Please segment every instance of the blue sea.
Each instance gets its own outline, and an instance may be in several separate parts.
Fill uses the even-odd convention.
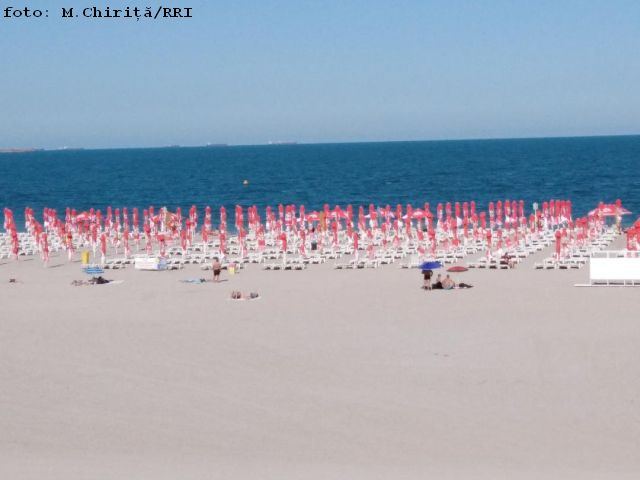
[[[324,144],[93,150],[42,151],[0,155],[0,207],[11,207],[19,226],[23,225],[23,211],[26,206],[33,207],[39,217],[44,206],[63,212],[67,205],[80,211],[93,207],[104,211],[108,207],[182,207],[184,212],[192,205],[211,208],[257,205],[261,210],[268,205],[287,204],[304,204],[307,210],[320,209],[326,203],[352,206],[411,204],[418,207],[429,201],[434,209],[437,202],[476,201],[480,210],[486,210],[488,201],[523,198],[528,212],[532,203],[553,199],[571,199],[575,215],[583,215],[601,201],[612,202],[618,198],[635,214],[624,220],[630,221],[640,214],[640,136],[604,137]]]

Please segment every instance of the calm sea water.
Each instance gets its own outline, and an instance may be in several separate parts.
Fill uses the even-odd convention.
[[[44,206],[64,211],[67,206],[78,209],[116,207],[181,206],[185,212],[193,203],[201,209],[210,204],[216,212],[221,204],[231,209],[235,205],[275,206],[279,203],[305,204],[307,210],[321,208],[325,202],[331,205],[412,204],[475,200],[483,210],[491,199],[524,199],[529,211],[533,202],[555,198],[572,199],[575,213],[580,215],[595,207],[599,201],[612,202],[618,197],[635,214],[626,220],[635,219],[640,213],[640,136],[607,137],[332,144],[60,151],[48,151],[18,154],[0,154],[0,207],[10,207],[21,226],[25,206],[33,207],[39,215]],[[249,180],[249,186],[243,186],[243,179]]]

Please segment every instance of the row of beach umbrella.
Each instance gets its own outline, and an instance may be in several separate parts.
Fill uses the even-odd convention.
[[[242,257],[254,250],[263,251],[267,245],[276,245],[285,252],[295,243],[301,255],[307,255],[309,245],[314,244],[324,247],[337,248],[346,242],[356,252],[365,247],[370,255],[374,248],[398,248],[400,244],[415,243],[423,255],[435,253],[436,249],[452,250],[471,242],[487,244],[489,248],[509,248],[550,231],[555,231],[557,246],[567,239],[583,243],[601,231],[607,217],[629,214],[619,200],[612,204],[601,203],[584,217],[572,219],[572,203],[568,200],[548,200],[527,214],[523,200],[490,201],[486,211],[480,211],[474,201],[438,203],[433,212],[429,203],[416,208],[411,205],[359,206],[356,211],[351,205],[330,207],[327,203],[322,209],[308,211],[304,205],[279,205],[275,208],[266,207],[262,215],[256,206],[245,208],[239,205],[234,208],[232,228],[226,207],[220,207],[216,227],[210,206],[205,207],[201,224],[198,209],[193,205],[184,216],[180,207],[171,212],[166,208],[129,209],[108,207],[104,213],[100,209],[76,210],[68,207],[61,216],[55,209],[44,208],[40,221],[31,207],[25,209],[25,230],[47,263],[51,241],[67,251],[70,261],[79,246],[88,246],[100,252],[103,263],[110,247],[115,254],[132,255],[132,248],[165,256],[168,248],[178,246],[184,251],[197,242],[214,243],[220,254],[225,255],[229,241],[238,242]],[[4,228],[11,240],[12,255],[18,256],[20,248],[18,231],[11,210],[4,208]],[[629,245],[633,246],[640,228],[634,227]]]

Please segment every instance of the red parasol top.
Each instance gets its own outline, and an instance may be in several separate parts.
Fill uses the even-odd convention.
[[[599,213],[602,216],[608,216],[625,215],[632,214],[629,210],[621,206],[622,205],[618,206],[614,204],[604,204],[589,212],[589,215],[595,215]]]

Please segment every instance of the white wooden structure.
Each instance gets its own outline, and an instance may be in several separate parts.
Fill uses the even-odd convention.
[[[165,270],[167,269],[167,262],[165,258],[156,256],[139,256],[135,258],[134,267],[137,270],[150,270],[154,271]]]
[[[640,252],[634,251],[620,250],[622,251],[608,251],[594,252],[590,259],[590,281],[591,285],[640,285]]]

